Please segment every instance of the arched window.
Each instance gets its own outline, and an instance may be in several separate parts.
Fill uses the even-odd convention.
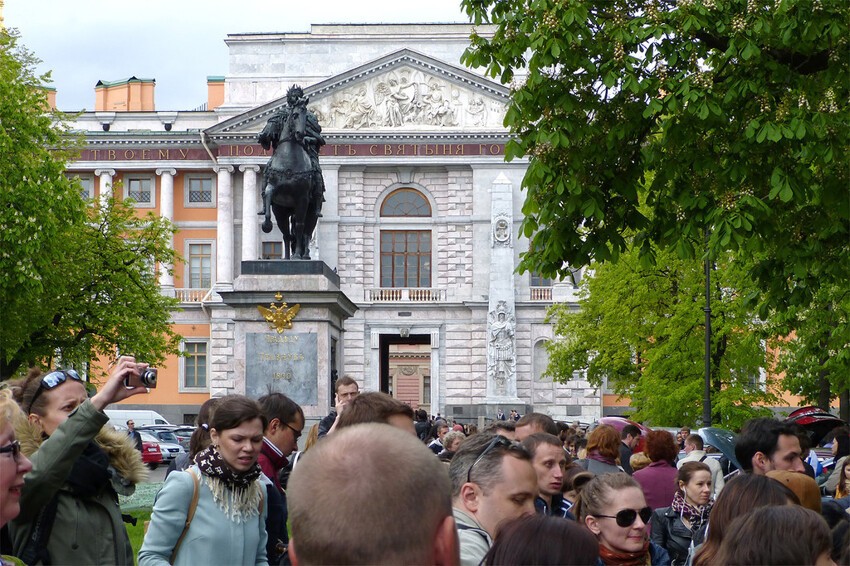
[[[382,217],[431,217],[431,208],[427,199],[419,192],[413,189],[405,188],[394,190],[384,201],[380,213]]]
[[[380,275],[381,287],[390,288],[419,288],[431,286],[431,230],[380,230]],[[383,201],[380,213],[383,218],[431,217],[431,207],[428,201],[420,192],[410,188],[402,188],[394,191]]]

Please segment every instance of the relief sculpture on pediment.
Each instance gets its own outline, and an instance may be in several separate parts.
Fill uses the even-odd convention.
[[[333,94],[316,102],[312,110],[326,119],[329,128],[343,129],[402,128],[413,126],[435,128],[470,127],[501,127],[505,112],[505,105],[503,101],[486,97],[479,93],[411,68],[401,68],[383,74]]]

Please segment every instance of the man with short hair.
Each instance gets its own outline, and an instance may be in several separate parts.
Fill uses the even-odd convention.
[[[531,412],[525,415],[516,422],[516,440],[521,441],[533,434],[541,432],[545,432],[558,437],[558,428],[555,422],[550,416],[540,413]]]
[[[266,486],[267,498],[267,508],[266,529],[268,533],[267,554],[270,564],[277,564],[285,552],[288,544],[286,494],[279,480],[280,471],[288,465],[288,458],[297,448],[297,442],[305,426],[305,421],[302,408],[290,398],[280,392],[273,392],[259,398],[259,403],[268,423],[264,431],[263,444],[258,459],[258,463],[264,475],[260,477]]]
[[[334,425],[336,430],[357,424],[368,423],[383,423],[399,428],[416,436],[413,420],[413,411],[410,406],[397,400],[384,392],[370,392],[355,396],[348,404],[347,408],[341,413]]]
[[[348,375],[344,375],[337,380],[335,386],[335,409],[333,410],[319,422],[318,437],[322,438],[334,430],[337,416],[342,413],[345,408],[359,393],[359,387],[356,381]]]
[[[538,495],[534,502],[537,513],[574,519],[575,517],[569,512],[570,504],[562,498],[562,487],[565,469],[568,462],[566,453],[559,438],[547,433],[535,433],[523,440],[521,444],[532,455],[532,465],[537,475]]]
[[[444,421],[438,421],[435,425],[437,429],[437,437],[432,440],[428,445],[428,448],[435,454],[439,454],[444,448],[442,441],[445,436],[450,431],[448,424]]]
[[[445,465],[437,459],[413,436],[385,424],[369,423],[337,428],[336,432],[310,449],[294,469],[289,484],[289,510],[292,538],[289,549],[294,566],[308,566],[314,564],[428,564],[451,566],[458,565],[458,534],[452,514],[451,485]]]
[[[764,475],[771,470],[784,470],[800,472],[804,472],[801,447],[794,430],[785,423],[772,418],[755,418],[746,422],[737,438],[735,446],[735,455],[742,467],[744,472]]]
[[[141,436],[139,432],[135,430],[134,422],[132,419],[126,421],[127,429],[128,427],[127,434],[132,440],[136,449],[140,452],[143,450],[143,446]]]
[[[452,485],[452,502],[460,543],[460,561],[462,566],[477,566],[482,561],[503,522],[535,513],[534,502],[537,492],[537,480],[529,452],[519,444],[498,435],[479,433],[466,439],[454,456],[449,467],[449,473]]]
[[[684,463],[693,461],[705,463],[710,469],[712,484],[712,496],[716,497],[724,485],[724,476],[721,465],[718,460],[710,457],[705,453],[703,440],[698,434],[691,434],[686,438],[684,449],[687,455],[677,462],[677,467],[681,468]]]
[[[620,465],[628,475],[633,475],[633,470],[630,464],[630,458],[641,437],[641,431],[636,425],[630,424],[626,424],[621,431],[621,444],[619,448],[620,456]]]
[[[482,432],[488,432],[492,434],[498,434],[515,441],[515,435],[516,423],[511,420],[506,420],[504,421],[497,421],[487,426]]]

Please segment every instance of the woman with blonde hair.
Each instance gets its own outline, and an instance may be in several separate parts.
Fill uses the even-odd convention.
[[[623,471],[617,462],[619,455],[619,447],[621,443],[620,435],[612,425],[600,425],[591,432],[587,440],[587,458],[579,462],[586,470],[594,474],[615,473]]]
[[[13,553],[6,526],[9,521],[19,515],[21,509],[20,502],[22,489],[24,485],[24,475],[32,469],[32,464],[29,460],[21,451],[20,443],[16,439],[15,424],[24,420],[24,416],[14,399],[10,390],[0,390],[0,530],[0,562],[3,566],[20,563],[11,556]]]
[[[21,496],[21,514],[8,524],[16,556],[28,564],[47,563],[74,565],[111,564],[131,566],[134,562],[133,552],[117,500],[119,495],[132,495],[136,484],[148,476],[140,455],[130,437],[106,425],[109,419],[103,410],[110,404],[147,391],[143,384],[133,385],[148,366],[127,355],[118,359],[108,379],[90,399],[85,382],[73,369],[56,370],[44,373],[35,368],[13,388],[15,399],[27,415],[16,431],[23,452],[32,460],[33,468],[27,476]]]

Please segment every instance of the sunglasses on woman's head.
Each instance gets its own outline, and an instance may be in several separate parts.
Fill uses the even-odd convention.
[[[631,509],[624,509],[616,513],[616,515],[591,515],[598,518],[611,518],[615,519],[618,526],[623,528],[632,526],[639,515],[644,524],[648,524],[652,516],[653,509],[648,506],[639,510]]]
[[[41,379],[39,387],[29,404],[29,407],[27,413],[31,413],[32,408],[35,402],[44,390],[50,390],[65,382],[69,378],[76,381],[83,382],[83,380],[75,370],[70,369],[68,370],[56,370],[44,375]]]

